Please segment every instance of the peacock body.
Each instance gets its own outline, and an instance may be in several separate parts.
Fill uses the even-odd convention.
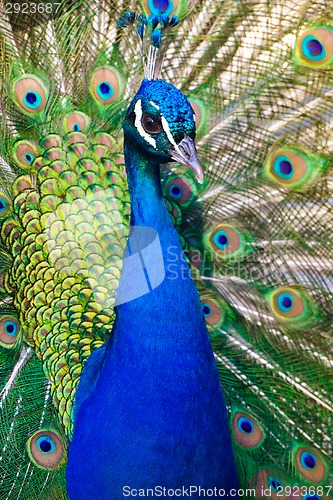
[[[0,41],[1,144],[0,355],[1,413],[0,498],[13,499],[121,498],[127,477],[135,488],[153,488],[160,479],[168,489],[194,484],[208,488],[237,488],[232,455],[237,467],[240,495],[250,498],[332,499],[332,277],[331,225],[332,221],[331,126],[333,30],[332,9],[328,2],[261,2],[122,2],[94,2],[62,5],[56,12],[15,16],[5,4],[1,6]],[[141,16],[124,17],[139,23],[139,37],[116,24],[125,11],[167,15],[178,14],[182,23],[165,34],[163,77],[187,95],[195,113],[198,155],[205,169],[205,182],[200,186],[193,175],[177,166],[163,166],[160,192],[158,164],[170,161],[170,136],[148,129],[135,136],[140,125],[138,95],[145,113],[161,113],[178,145],[185,134],[194,137],[193,115],[176,89],[165,95],[161,81],[144,82],[134,100],[143,75],[138,40],[146,50]],[[154,228],[160,242],[167,279],[161,279],[155,252],[151,267],[145,262],[151,289],[131,301],[125,298],[138,285],[124,255],[131,217],[131,226]],[[225,408],[188,263],[199,293],[224,393]],[[155,41],[166,18],[151,18]],[[124,120],[125,162],[121,124]],[[175,225],[186,256],[181,251]]]
[[[190,167],[199,168],[194,147],[195,123],[191,106],[180,92],[162,80],[144,80],[128,111],[124,124],[124,142],[125,160],[131,199],[131,226],[135,229],[129,240],[131,256],[136,255],[136,244],[145,238],[140,234],[135,238],[136,228],[154,230],[158,236],[166,274],[161,284],[134,300],[126,300],[125,291],[132,291],[135,272],[125,259],[120,285],[122,301],[116,307],[117,315],[111,337],[102,348],[93,353],[83,371],[75,399],[73,436],[69,448],[67,475],[67,487],[70,498],[124,498],[123,486],[128,485],[138,491],[159,484],[171,490],[176,485],[188,488],[197,483],[204,489],[224,488],[228,491],[237,488],[237,478],[233,461],[228,422],[220,384],[199,298],[183,257],[183,251],[165,205],[160,184],[160,164],[170,160],[171,134],[179,154],[186,148],[186,153],[193,152],[183,157]],[[155,275],[161,272],[155,248],[151,252],[147,246],[141,251],[150,283],[156,284]],[[91,441],[101,450],[92,458]],[[184,306],[179,310],[176,297],[183,297]],[[174,251],[171,259],[169,252],[170,246]]]

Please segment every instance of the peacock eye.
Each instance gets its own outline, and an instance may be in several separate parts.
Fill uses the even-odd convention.
[[[151,134],[159,133],[162,129],[162,126],[160,120],[148,114],[144,114],[142,118],[142,125],[145,131]]]

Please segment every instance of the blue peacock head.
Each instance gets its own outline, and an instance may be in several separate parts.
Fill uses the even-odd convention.
[[[172,161],[180,162],[194,172],[198,182],[203,183],[203,171],[197,156],[195,145],[195,118],[193,110],[186,97],[172,85],[162,80],[148,80],[144,79],[138,92],[129,106],[123,126],[126,143],[131,144],[145,157],[150,159],[155,158],[157,164],[163,164]]]

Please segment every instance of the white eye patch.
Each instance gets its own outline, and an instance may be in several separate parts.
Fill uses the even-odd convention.
[[[161,120],[162,126],[169,140],[169,141],[174,147],[177,152],[180,153],[180,151],[177,144],[174,139],[172,135],[167,121],[163,115],[161,118]]]
[[[142,116],[143,115],[142,108],[141,100],[139,99],[136,103],[134,108],[135,116],[135,120],[134,124],[136,128],[141,136],[143,138],[156,149],[157,149],[156,143],[155,139],[150,136],[144,129],[141,122]]]
[[[159,106],[152,101],[149,101],[152,106],[153,106],[158,110],[160,110]]]
[[[156,140],[148,133],[144,129],[142,125],[141,121],[143,114],[142,107],[142,103],[140,99],[136,103],[134,108],[135,116],[135,120],[134,124],[140,135],[150,144],[157,150]],[[170,143],[172,144],[177,152],[180,153],[178,146],[173,137],[168,123],[164,116],[162,114],[161,121],[162,127],[168,138]],[[154,103],[150,101],[150,102],[155,108],[159,109],[159,107]]]

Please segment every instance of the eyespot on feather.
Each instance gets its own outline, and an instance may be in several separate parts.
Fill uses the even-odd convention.
[[[321,174],[326,162],[324,158],[295,148],[287,147],[282,147],[274,150],[268,157],[264,168],[265,176],[279,184],[295,190],[300,190],[308,185]]]
[[[232,420],[232,424],[233,436],[236,442],[241,446],[248,449],[255,448],[261,445],[263,441],[265,436],[263,431],[260,425],[255,417],[245,412],[238,411],[233,414]]]
[[[27,450],[32,461],[39,467],[45,469],[55,469],[64,462],[64,451],[62,443],[57,433],[50,430],[40,430],[32,435],[27,442]]]
[[[109,149],[104,145],[92,145],[92,148],[94,152],[100,159],[105,158],[107,158],[109,154]]]
[[[20,330],[20,324],[18,320],[15,316],[11,315],[6,315],[1,318],[0,323],[0,344],[5,347],[11,347],[16,341],[18,337]]]
[[[22,175],[16,178],[14,182],[13,183],[13,192],[16,194],[20,193],[26,190],[33,190],[34,187],[33,182],[31,176],[27,174],[28,175]]]
[[[280,287],[269,293],[268,298],[271,309],[276,318],[281,321],[287,322],[298,321],[306,317],[309,310],[307,297],[305,293],[299,289],[297,289],[290,287]]]
[[[46,107],[48,96],[48,90],[42,79],[32,74],[28,74],[13,81],[12,91],[15,101],[24,113],[30,115],[35,115],[41,113]]]
[[[295,58],[297,63],[314,69],[323,69],[331,67],[333,62],[333,27],[325,26],[313,26],[303,31],[297,39],[295,50]]]
[[[208,117],[207,107],[198,99],[194,97],[190,96],[188,100],[194,112],[194,116],[196,125],[196,132],[200,137],[200,134],[204,132],[207,123]]]
[[[91,123],[91,118],[85,114],[76,110],[75,112],[69,113],[63,117],[62,124],[64,129],[66,133],[75,132],[86,132],[89,127],[90,127]]]
[[[286,499],[284,492],[286,485],[279,472],[269,469],[260,469],[254,477],[250,481],[250,485],[255,488],[255,493],[256,497],[261,498],[268,498],[267,495],[268,493],[270,499],[273,500]]]
[[[91,77],[90,84],[90,92],[94,98],[95,102],[103,106],[108,106],[117,100],[121,94],[123,89],[123,80],[119,72],[114,68],[110,66],[104,66],[96,69],[93,73]]]
[[[280,480],[279,478],[274,475],[269,475],[268,478],[268,486],[271,490],[271,491],[276,493],[277,494],[281,493],[282,490],[283,492],[283,484]]]
[[[291,489],[291,493],[289,496],[288,500],[332,500],[331,496],[324,495],[320,495],[315,493],[307,493],[303,495],[302,496],[302,491],[307,491],[309,490],[309,486],[304,485],[302,486],[295,486]],[[312,487],[312,491],[316,492],[316,488]],[[325,487],[323,487],[323,491],[325,491]]]
[[[167,180],[164,187],[164,192],[166,197],[172,201],[179,203],[180,205],[187,206],[196,198],[197,194],[197,189],[195,183],[191,179],[184,175],[171,175]]]
[[[146,14],[151,15],[155,15],[160,16],[163,12],[163,15],[169,15],[174,14],[179,15],[180,11],[184,10],[187,6],[187,2],[183,0],[143,0],[142,2],[144,10],[145,10]]]
[[[116,140],[109,134],[104,132],[100,132],[96,134],[94,138],[94,144],[96,145],[100,145],[105,146],[109,149],[112,149],[116,143]]]
[[[190,104],[192,108],[193,109],[196,126],[196,131],[198,131],[199,125],[200,127],[201,115],[201,111],[199,105],[192,99],[188,99]]]
[[[215,329],[220,327],[224,322],[226,314],[226,309],[225,305],[222,300],[217,299],[210,294],[203,294],[201,297],[201,303],[203,312],[206,322],[208,329]]]
[[[297,469],[302,476],[306,479],[311,482],[317,483],[321,483],[325,478],[327,474],[327,468],[324,462],[319,453],[315,449],[295,445],[293,452],[293,458]]]
[[[246,250],[246,246],[247,242],[244,234],[241,233],[234,225],[228,224],[218,224],[210,231],[205,235],[205,239],[208,245],[215,255],[220,258],[241,258],[244,254]]]
[[[11,202],[7,196],[4,193],[0,191],[0,220],[7,216],[11,209]]]
[[[71,132],[66,136],[68,144],[83,144],[87,142],[87,137],[84,133],[78,132]]]
[[[32,141],[24,140],[20,140],[15,143],[13,147],[13,158],[16,163],[20,166],[25,167],[31,167],[34,161],[37,156],[37,144]]]
[[[61,147],[62,143],[62,137],[56,134],[50,134],[46,136],[45,136],[41,139],[40,143],[43,148],[47,150],[56,147]]]
[[[328,497],[315,494],[308,494],[300,495],[302,494],[296,495],[292,494],[289,498],[289,500],[293,500],[297,498],[298,498],[302,500],[327,500],[328,498]],[[304,489],[306,492],[306,487]],[[296,490],[295,486],[294,489],[295,490]]]

